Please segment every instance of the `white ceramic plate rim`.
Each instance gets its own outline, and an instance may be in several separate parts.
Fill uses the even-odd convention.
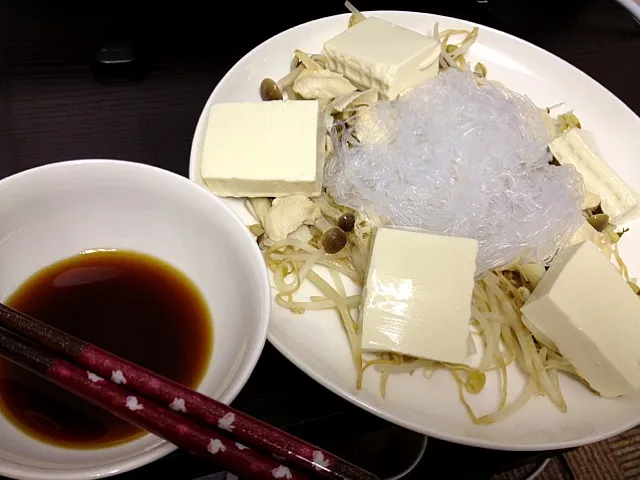
[[[161,458],[176,450],[177,446],[160,439],[160,443],[142,452],[125,459],[98,466],[73,470],[55,470],[44,468],[28,466],[14,466],[4,465],[0,473],[9,477],[33,480],[79,480],[103,478],[123,473],[141,467]],[[12,181],[9,179],[29,175],[46,170],[54,171],[66,168],[70,164],[109,163],[127,164],[129,168],[135,168],[148,171],[158,175],[167,177],[169,181],[182,183],[190,188],[200,188],[202,200],[208,202],[213,200],[229,219],[236,224],[250,242],[254,242],[254,239],[243,223],[228,205],[217,197],[213,196],[204,188],[196,185],[188,179],[172,172],[149,165],[121,160],[101,159],[78,159],[43,165],[20,172],[1,180]],[[256,336],[258,348],[247,351],[246,369],[238,371],[237,379],[218,400],[229,405],[238,395],[248,380],[259,359],[266,341],[268,328],[268,322],[263,322]],[[270,297],[268,291],[262,309],[267,312],[271,310]],[[249,255],[254,256],[256,261],[264,262],[257,249],[250,249]],[[270,285],[266,267],[263,271],[263,285]]]
[[[536,451],[569,448],[599,441],[619,434],[640,424],[640,414],[634,422],[626,423],[618,428],[568,441],[524,444],[523,445],[455,435],[413,424],[394,414],[364,401],[315,370],[313,366],[306,363],[291,350],[287,341],[279,338],[271,328],[268,334],[268,339],[283,355],[313,379],[333,392],[365,410],[393,423],[429,436],[460,444],[491,449],[514,451]],[[483,31],[491,32],[496,35],[508,38],[520,44],[523,48],[535,50],[575,70],[576,74],[600,88],[600,94],[609,96],[608,100],[616,103],[640,125],[640,118],[625,104],[597,81],[559,57],[533,44],[507,33],[472,22],[456,18],[419,12],[382,10],[362,12],[366,15],[377,15],[382,17],[399,13],[424,17],[431,22],[448,21],[465,24],[470,27],[478,27]],[[349,13],[314,20],[288,29],[263,42],[245,55],[234,65],[220,81],[209,97],[197,124],[194,134],[194,141],[192,145],[189,176],[193,181],[198,175],[197,169],[199,165],[197,140],[203,137],[209,109],[225,80],[234,76],[241,67],[246,58],[272,41],[298,30],[303,30],[317,23],[333,19],[347,20]]]

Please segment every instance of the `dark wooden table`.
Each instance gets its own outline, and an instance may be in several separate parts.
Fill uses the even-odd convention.
[[[95,157],[124,159],[155,165],[186,176],[191,138],[203,104],[220,78],[242,55],[265,39],[295,24],[344,11],[340,0],[311,2],[226,2],[203,4],[186,1],[164,3],[139,2],[0,0],[0,178],[43,164],[67,159]],[[559,55],[601,82],[635,111],[640,114],[640,25],[612,0],[522,1],[500,0],[360,1],[356,5],[364,10],[390,9],[426,11],[468,19],[512,33]],[[256,370],[234,406],[345,455],[357,463],[384,471],[381,453],[393,451],[410,457],[418,439],[360,410],[328,392],[304,375],[268,345]],[[430,440],[425,458],[411,478],[481,478],[541,455],[486,451]],[[96,82],[89,61],[95,40],[105,28],[129,19],[127,29],[146,44],[150,64],[142,81]],[[179,452],[148,467],[121,477],[129,480],[151,478],[191,479],[216,470],[214,466]]]

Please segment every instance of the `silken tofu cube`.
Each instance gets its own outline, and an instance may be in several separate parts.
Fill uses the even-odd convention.
[[[614,266],[593,242],[586,241],[566,248],[558,254],[525,304],[521,309],[525,323],[539,340],[557,350],[571,363],[590,386],[604,397],[615,397],[640,390],[640,300]]]
[[[375,233],[361,308],[362,336],[362,350],[367,351],[390,352],[451,363],[464,363],[467,357],[472,294],[476,267],[477,241],[473,239],[434,235],[415,229],[378,228]]]
[[[399,95],[412,88],[437,75],[439,68],[440,45],[434,39],[376,17],[370,17],[346,30],[324,44],[324,52],[327,59],[329,69],[342,74],[356,85],[364,89],[375,88],[383,99],[394,99]]]
[[[217,195],[225,197],[278,197],[298,194],[312,197],[321,195],[325,149],[326,129],[318,102],[314,101],[284,101],[229,103],[215,104],[211,106],[204,142],[201,163],[201,174],[209,189]]]

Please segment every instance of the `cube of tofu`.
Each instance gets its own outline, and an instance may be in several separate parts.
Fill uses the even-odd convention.
[[[329,69],[342,74],[353,83],[364,89],[376,88],[383,99],[393,99],[408,90],[437,75],[439,68],[440,45],[433,39],[376,17],[370,17],[324,43],[324,51]]]
[[[470,307],[476,267],[477,241],[472,239],[431,235],[418,230],[405,230],[393,228],[378,228],[375,233],[361,309],[362,347],[364,351],[386,351],[451,363],[464,363],[468,354],[469,322],[471,314]]]
[[[314,101],[276,101],[253,103],[234,103],[214,104],[210,109],[201,162],[201,174],[209,189],[217,195],[228,197],[277,197],[299,194],[309,197],[320,196],[322,186],[326,132],[323,118],[318,102]]]
[[[525,322],[536,336],[540,336],[543,343],[555,345],[557,349],[577,370],[590,386],[604,397],[614,397],[640,390],[640,300],[616,269],[592,242],[587,241],[567,248],[558,255],[522,309]]]
[[[637,206],[638,202],[633,192],[624,182],[603,160],[598,157],[585,141],[589,134],[573,127],[551,142],[549,148],[558,162],[562,165],[573,165],[582,176],[586,190],[599,198],[603,212],[610,216],[613,223],[626,215]]]

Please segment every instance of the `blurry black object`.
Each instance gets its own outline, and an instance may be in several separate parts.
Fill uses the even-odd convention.
[[[307,438],[312,438],[316,444],[329,447],[341,456],[361,465],[365,465],[381,479],[399,478],[406,473],[406,480],[414,480],[423,479],[429,472],[421,471],[415,466],[420,460],[424,452],[425,440],[423,436],[395,426],[374,422],[379,427],[365,432],[350,431],[351,424],[330,436],[329,436],[321,425],[316,425],[309,429],[309,424],[303,429]],[[117,476],[118,480],[141,480],[166,478],[172,480],[232,480],[237,477],[219,471],[215,464],[193,456],[179,449],[168,456],[153,463]],[[407,472],[416,467],[414,474]]]
[[[529,0],[525,1],[503,0],[474,0],[485,9],[490,21],[491,26],[510,33],[517,33],[534,28],[539,28],[540,24],[561,28],[562,24],[575,19],[577,13],[588,7],[583,0]]]
[[[128,81],[140,81],[148,74],[149,59],[145,24],[141,17],[138,9],[123,8],[111,8],[98,31],[92,48],[90,62],[92,72],[96,80],[106,83]]]

